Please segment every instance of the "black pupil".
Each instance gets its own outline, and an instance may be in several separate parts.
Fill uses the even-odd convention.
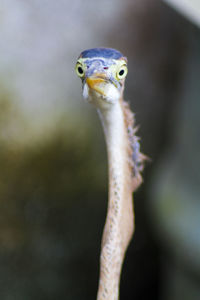
[[[124,70],[122,69],[119,73],[120,77],[121,76],[124,74]]]
[[[83,70],[79,65],[78,70],[78,72],[81,74],[83,74]]]

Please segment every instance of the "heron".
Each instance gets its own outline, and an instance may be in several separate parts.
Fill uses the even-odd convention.
[[[142,182],[142,177],[141,173],[143,169],[145,157],[140,151],[140,146],[139,139],[136,135],[135,119],[128,102],[124,101],[123,96],[125,81],[128,71],[127,62],[127,58],[122,55],[120,51],[110,48],[92,48],[82,52],[78,58],[75,69],[82,82],[82,88],[83,98],[95,106],[100,117],[104,132],[106,142],[108,159],[108,203],[106,220],[104,228],[101,246],[99,283],[97,295],[97,300],[115,300],[119,299],[119,294],[120,276],[123,262],[126,251],[134,232],[134,216],[133,193],[139,186]]]

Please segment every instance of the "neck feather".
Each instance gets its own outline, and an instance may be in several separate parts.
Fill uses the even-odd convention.
[[[134,220],[132,194],[133,188],[133,179],[132,168],[130,162],[130,143],[127,131],[126,116],[123,106],[123,101],[116,101],[116,103],[105,109],[99,109],[99,113],[103,126],[106,140],[108,157],[109,181],[109,196],[107,217],[103,235],[102,244],[100,270],[100,277],[98,295],[97,299],[100,300],[118,300],[120,274],[125,252],[132,236],[134,229]]]

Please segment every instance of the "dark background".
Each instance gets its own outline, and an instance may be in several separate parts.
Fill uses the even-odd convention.
[[[100,244],[107,206],[107,162],[105,144],[102,129],[95,110],[82,100],[80,83],[73,69],[79,53],[86,48],[104,46],[118,49],[128,58],[129,72],[126,83],[125,96],[136,116],[142,151],[151,158],[144,171],[144,182],[134,197],[136,221],[136,230],[125,259],[121,281],[121,300],[168,299],[197,300],[200,296],[200,279],[199,188],[200,144],[199,140],[200,50],[200,32],[196,26],[162,2],[154,0],[101,2],[89,1],[61,1],[56,4],[52,1],[24,1],[10,0],[2,5],[0,73],[0,283],[0,296],[1,300],[62,299],[95,299],[98,281]]]

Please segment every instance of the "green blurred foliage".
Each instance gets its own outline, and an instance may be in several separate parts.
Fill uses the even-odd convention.
[[[102,215],[105,215],[106,203],[106,173],[105,150],[102,151],[102,142],[97,136],[93,126],[78,127],[68,126],[61,121],[62,125],[46,137],[41,137],[31,143],[15,143],[16,134],[12,139],[12,131],[22,129],[25,123],[23,118],[5,94],[0,100],[0,128],[1,132],[0,163],[0,263],[0,299],[7,299],[56,299],[65,297],[67,299],[82,299],[91,296],[91,299],[95,297],[98,274],[98,259],[102,226]]]

